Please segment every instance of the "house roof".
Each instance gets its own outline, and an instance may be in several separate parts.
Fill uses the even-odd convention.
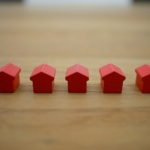
[[[118,81],[120,79],[121,80],[125,80],[125,78],[126,78],[124,74],[120,68],[112,64],[108,64],[104,66],[99,69],[100,74],[103,80],[104,79],[109,79],[110,76],[117,77]]]
[[[146,79],[148,77],[150,77],[150,65],[146,64],[143,65],[135,69],[135,71],[139,76],[140,74],[141,78]]]
[[[19,67],[15,65],[10,63],[11,64],[6,64],[6,65],[0,68],[0,76],[7,77],[7,79],[14,80],[17,74],[20,73],[21,69],[20,67],[19,69]]]
[[[34,80],[34,78],[38,76],[40,74],[41,74],[45,75],[49,77],[53,80],[54,80],[55,75],[56,71],[57,70],[53,67],[46,64],[43,64],[39,66],[34,69],[30,77],[30,80]]]
[[[66,76],[66,80],[69,80],[75,77],[76,76],[84,77],[82,79],[86,80],[85,81],[89,80],[89,73],[87,68],[79,64],[76,64],[72,66],[68,68],[67,67]]]

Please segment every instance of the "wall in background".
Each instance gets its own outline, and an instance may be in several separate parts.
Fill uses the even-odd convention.
[[[99,4],[97,5],[116,5],[114,6],[119,5],[128,5],[132,3],[133,1],[133,3],[140,2],[150,2],[150,0],[85,0],[87,1],[83,0],[78,1],[73,0],[75,1],[71,0],[70,1],[68,0],[54,0],[56,1],[52,0],[0,0],[0,2],[25,2],[27,4],[39,4],[37,5],[42,4],[51,4],[60,5],[61,3],[61,5],[65,4],[63,5],[70,4],[87,5],[91,5],[91,4],[95,5]]]
[[[132,2],[132,0],[25,0],[25,3],[31,5],[76,5],[81,6],[79,5],[91,6],[91,5],[95,6],[99,5],[106,6],[127,6],[131,4]]]
[[[22,2],[24,0],[0,0],[0,2]]]

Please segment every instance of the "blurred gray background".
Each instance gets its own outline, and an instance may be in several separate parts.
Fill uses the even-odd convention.
[[[48,5],[46,4],[55,5],[107,5],[105,6],[112,5],[110,6],[114,5],[116,6],[117,5],[123,5],[121,6],[129,5],[133,3],[140,2],[150,2],[150,0],[0,0],[0,2],[22,2],[30,5],[31,4],[41,4],[46,5],[44,4]]]

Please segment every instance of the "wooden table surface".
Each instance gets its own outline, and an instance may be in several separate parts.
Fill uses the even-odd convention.
[[[135,85],[135,68],[146,63],[150,63],[150,6],[132,6],[128,8],[102,9],[101,8],[77,9],[43,8],[28,7],[16,5],[0,5],[0,66],[10,62],[22,67],[21,78],[21,84],[15,93],[11,94],[6,94],[0,93],[0,150],[81,150],[149,150],[150,148],[150,95],[141,93]],[[100,78],[98,68],[108,63],[113,63],[121,67],[127,77],[125,81],[122,94],[103,94],[100,85]],[[54,90],[53,94],[33,94],[32,89],[32,84],[29,77],[34,67],[43,63],[46,63],[57,68]],[[67,83],[65,79],[66,68],[76,63],[79,63],[88,67],[90,75],[90,79],[88,83],[88,90],[86,94],[69,94],[67,91]]]

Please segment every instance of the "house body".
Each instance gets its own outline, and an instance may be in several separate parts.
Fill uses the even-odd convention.
[[[137,73],[136,78],[136,84],[139,89],[142,93],[150,93],[150,65],[144,64],[146,65],[143,65],[135,69],[136,75]]]
[[[101,76],[101,85],[104,93],[120,93],[122,92],[123,82],[125,79],[126,78],[124,74],[121,70],[121,69],[116,66],[112,64],[107,64],[109,65],[106,65],[100,68],[99,71],[99,72]]]
[[[56,70],[56,69],[46,64],[43,64],[39,66],[34,69],[30,77],[30,80],[33,81],[33,89],[34,93],[52,93],[53,89],[53,84],[55,76]]]
[[[15,91],[19,85],[20,83],[20,78],[19,73],[21,72],[21,68],[18,67],[12,64],[8,64],[0,68],[0,92],[4,93],[2,92],[10,93],[15,92]]]
[[[89,79],[89,73],[87,68],[78,64],[74,65],[68,68],[66,72],[66,76],[65,78],[68,82],[68,92],[71,93],[85,93],[87,90],[87,82]]]

